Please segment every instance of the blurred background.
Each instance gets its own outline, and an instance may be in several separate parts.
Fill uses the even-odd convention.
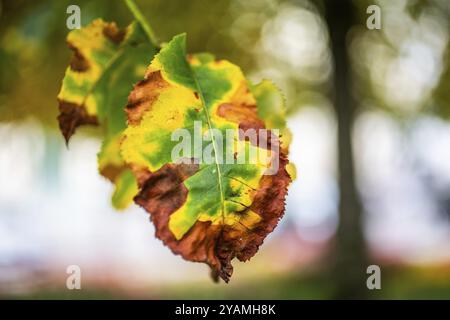
[[[122,213],[115,211],[110,204],[112,185],[98,174],[96,156],[100,146],[99,131],[94,128],[80,128],[67,149],[57,126],[57,94],[72,52],[66,47],[66,8],[71,4],[80,5],[82,26],[99,17],[125,27],[133,18],[122,1],[3,1],[0,9],[0,298],[235,298],[295,299],[330,298],[450,298],[450,2],[446,0],[374,1],[241,0],[136,1],[162,42],[179,33],[187,31],[189,52],[209,51],[240,66],[253,82],[269,77],[285,92],[288,106],[288,123],[294,135],[290,159],[297,165],[298,175],[289,192],[285,217],[252,260],[246,263],[234,262],[235,272],[229,285],[211,283],[207,266],[186,261],[170,252],[154,235],[154,229],[144,210],[134,205]],[[82,290],[66,290],[66,267],[73,264],[81,266]],[[371,263],[381,266],[381,290],[368,290],[366,269]],[[381,7],[381,30],[368,30],[366,8],[372,4]]]

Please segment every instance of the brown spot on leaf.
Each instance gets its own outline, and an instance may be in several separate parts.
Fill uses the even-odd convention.
[[[117,177],[125,168],[124,166],[120,166],[109,164],[100,170],[100,174],[105,177],[112,182],[114,182]]]
[[[125,36],[125,32],[124,30],[120,30],[115,23],[109,23],[103,27],[103,35],[108,38],[113,42],[117,44],[120,44],[123,40]]]
[[[63,100],[59,100],[59,109],[60,113],[58,117],[59,126],[67,145],[70,138],[74,133],[78,126],[87,124],[92,125],[98,125],[98,121],[96,117],[88,114],[84,106],[68,102]]]
[[[242,140],[249,141],[253,145],[257,146],[264,149],[270,150],[272,144],[276,144],[273,149],[277,150],[280,145],[279,137],[275,135],[272,130],[265,130],[263,122],[251,122],[244,120],[239,125],[239,139]],[[248,130],[254,130],[255,135],[251,135],[252,132],[252,131],[248,132]],[[253,136],[255,138],[250,138],[250,136]]]
[[[84,72],[88,70],[89,68],[89,63],[78,48],[73,45],[72,43],[68,42],[68,46],[74,53],[71,60],[70,64],[70,68],[74,71],[79,72]]]
[[[217,113],[218,115],[230,121],[237,123],[246,122],[251,123],[251,122],[259,124],[258,127],[264,127],[264,123],[258,118],[257,113],[257,109],[256,105],[241,105],[230,103],[224,103],[218,106]]]
[[[218,106],[217,111],[217,115],[235,123],[239,124],[239,128],[248,129],[252,128],[256,130],[261,129],[265,127],[264,122],[260,119],[258,117],[256,102],[250,92],[249,92],[247,84],[243,81],[229,101]]]
[[[128,123],[132,125],[138,125],[140,122],[144,114],[151,109],[151,105],[155,102],[159,95],[159,90],[155,89],[161,89],[167,87],[168,83],[162,78],[160,71],[156,71],[146,75],[144,80],[139,81],[134,87],[128,98],[128,103],[125,110],[128,116]]]
[[[182,206],[186,199],[187,195],[187,189],[182,183],[187,177],[185,165],[166,164],[162,168],[155,172],[150,174],[145,182],[142,184],[140,192],[136,195],[135,200],[136,203],[144,207],[151,215],[152,219],[156,224],[155,220],[159,221],[159,218],[169,215]],[[165,233],[158,228],[157,229],[157,236],[159,237]]]

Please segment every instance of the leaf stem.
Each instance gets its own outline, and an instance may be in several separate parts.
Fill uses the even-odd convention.
[[[153,30],[138,7],[134,1],[135,0],[124,0],[127,6],[132,13],[134,17],[138,22],[141,26],[146,34],[150,42],[158,49],[159,45]]]

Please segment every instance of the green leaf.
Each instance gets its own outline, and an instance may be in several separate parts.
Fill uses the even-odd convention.
[[[292,136],[291,132],[286,125],[286,109],[285,98],[281,90],[271,81],[266,79],[255,85],[249,85],[250,88],[257,102],[258,110],[258,116],[264,121],[266,129],[279,129],[281,133],[280,139],[281,143],[281,146],[286,154],[288,154],[289,146],[291,142]],[[295,168],[293,164],[288,164],[288,171],[292,178],[295,179]]]
[[[129,204],[131,199],[138,193],[138,189],[137,185],[136,180],[131,170],[127,168],[120,173],[116,178],[115,183],[116,187],[112,197],[112,202],[115,208],[120,209],[125,209]]]
[[[270,117],[271,103],[276,103],[280,109],[285,104],[271,84],[265,82],[253,89],[258,93],[259,102],[264,105],[261,113],[266,119],[259,118],[259,107],[240,68],[226,60],[215,60],[211,54],[191,55],[187,57],[185,49],[185,33],[175,37],[157,54],[148,68],[145,79],[137,84],[130,95],[127,107],[128,123],[121,146],[122,156],[138,178],[140,191],[134,200],[149,212],[156,227],[156,235],[176,253],[191,261],[205,262],[211,267],[214,276],[228,281],[232,272],[231,260],[236,257],[243,262],[255,254],[268,233],[272,231],[284,212],[284,201],[291,178],[287,171],[287,144],[279,150],[270,148],[278,144],[279,137],[269,132],[268,146],[261,145],[261,139],[254,141],[235,136],[231,146],[220,140],[227,135],[227,130],[250,129],[261,132],[267,124],[270,129],[279,124],[285,126],[283,110]],[[210,137],[206,147],[196,145],[195,141],[189,141],[190,150],[175,160],[172,152],[179,142],[172,139],[172,133],[182,129],[192,137],[198,136],[203,137],[212,130],[216,133]],[[243,163],[224,163],[224,159],[232,159],[247,156]],[[273,175],[266,175],[269,167],[275,162],[280,164]],[[206,149],[212,160],[208,162],[200,161]]]
[[[286,111],[285,98],[280,90],[272,81],[268,80],[263,80],[258,84],[254,85],[250,85],[253,94],[257,102],[258,108],[258,116],[265,121],[266,128],[270,129],[275,128],[280,129],[284,129],[286,126]]]

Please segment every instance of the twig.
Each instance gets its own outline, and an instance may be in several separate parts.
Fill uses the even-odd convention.
[[[134,0],[124,0],[127,6],[132,13],[134,17],[141,26],[146,34],[150,42],[157,48],[159,47],[158,41],[157,41],[153,31],[151,27],[140,10],[137,6]]]

